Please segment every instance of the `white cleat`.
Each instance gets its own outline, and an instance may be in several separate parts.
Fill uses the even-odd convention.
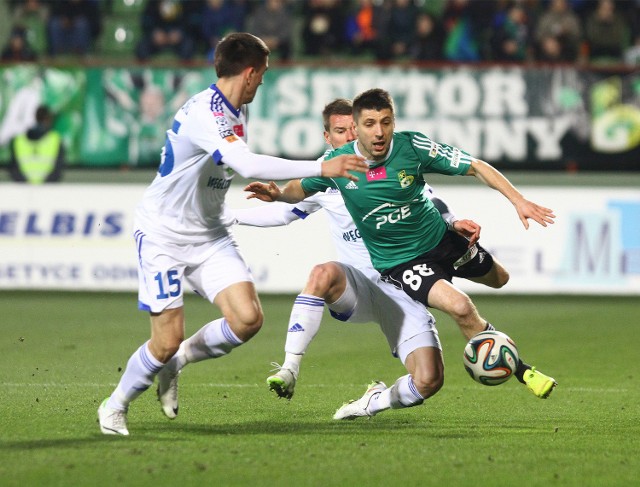
[[[157,375],[158,382],[157,391],[158,400],[160,401],[162,410],[166,417],[170,419],[174,419],[177,417],[179,408],[178,401],[178,378],[180,371],[174,373],[165,366]]]
[[[273,362],[272,364],[278,371],[276,374],[269,376],[266,380],[269,389],[273,391],[281,398],[291,399],[294,393],[294,390],[297,378],[293,370],[287,368],[283,368],[277,363]]]
[[[336,420],[353,420],[359,417],[372,417],[375,413],[369,412],[368,408],[370,403],[373,398],[377,396],[388,387],[381,381],[374,381],[369,384],[366,392],[360,399],[351,401],[342,405],[336,412],[332,418]]]
[[[109,408],[106,406],[108,399],[105,399],[98,409],[98,416],[101,432],[107,435],[117,435],[128,436],[129,434],[127,427],[127,412]]]

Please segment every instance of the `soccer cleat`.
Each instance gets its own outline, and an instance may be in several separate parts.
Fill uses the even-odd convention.
[[[160,371],[157,376],[158,381],[157,392],[158,401],[160,401],[162,410],[166,417],[170,419],[174,419],[177,417],[179,408],[178,401],[178,378],[180,371],[175,373],[171,371],[165,366]]]
[[[106,406],[108,399],[105,399],[98,409],[98,417],[100,428],[102,433],[108,435],[117,435],[128,436],[129,434],[127,427],[127,412],[109,408]]]
[[[534,367],[524,372],[523,379],[528,389],[534,393],[538,398],[546,399],[557,385],[557,382],[552,378],[538,371]]]
[[[366,416],[370,417],[376,414],[369,412],[368,407],[373,397],[378,395],[387,388],[383,382],[379,381],[374,381],[368,385],[368,389],[360,399],[351,401],[342,405],[336,412],[332,418],[336,420],[353,420],[357,418]]]
[[[268,377],[266,380],[269,389],[273,391],[281,398],[291,399],[294,393],[295,384],[297,379],[294,371],[288,368],[284,368],[273,361],[272,366],[276,367],[277,373]]]

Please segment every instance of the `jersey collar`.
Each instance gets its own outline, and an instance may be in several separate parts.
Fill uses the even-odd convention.
[[[236,109],[228,100],[225,96],[218,88],[215,84],[211,84],[209,88],[216,92],[217,92],[220,97],[229,110],[233,113],[236,117],[239,116],[241,112],[241,107],[240,109]]]
[[[374,161],[366,159],[365,161],[370,167],[380,165],[385,163],[389,158],[393,150],[394,141],[394,137],[392,135],[392,140],[390,144],[389,149],[383,161]],[[365,157],[359,150],[357,140],[353,140],[353,145],[355,154],[361,157]]]

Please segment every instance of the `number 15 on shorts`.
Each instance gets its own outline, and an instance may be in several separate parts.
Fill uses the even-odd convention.
[[[154,278],[158,285],[158,294],[156,295],[156,299],[166,299],[180,295],[181,289],[181,282],[179,278],[177,278],[178,270],[172,269],[167,272],[165,277],[160,271],[154,277]]]

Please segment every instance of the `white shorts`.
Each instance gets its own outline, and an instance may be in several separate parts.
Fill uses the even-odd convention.
[[[169,309],[177,308],[183,306],[184,283],[188,283],[195,292],[212,302],[220,291],[235,283],[246,281],[253,282],[251,272],[238,250],[237,245],[230,236],[215,241],[196,244],[176,244],[154,241],[140,230],[136,230],[134,234],[138,256],[139,300],[138,305],[139,309],[156,313]]]
[[[401,290],[388,283],[381,281],[379,273],[372,269],[365,272],[343,263],[337,263],[344,269],[347,279],[347,287],[342,297],[337,300],[333,310],[331,304],[327,304],[332,315],[338,320],[354,323],[363,323],[374,322],[378,323],[387,339],[392,353],[404,363],[410,353],[419,347],[433,347],[442,350],[433,315],[421,304],[415,301]]]

